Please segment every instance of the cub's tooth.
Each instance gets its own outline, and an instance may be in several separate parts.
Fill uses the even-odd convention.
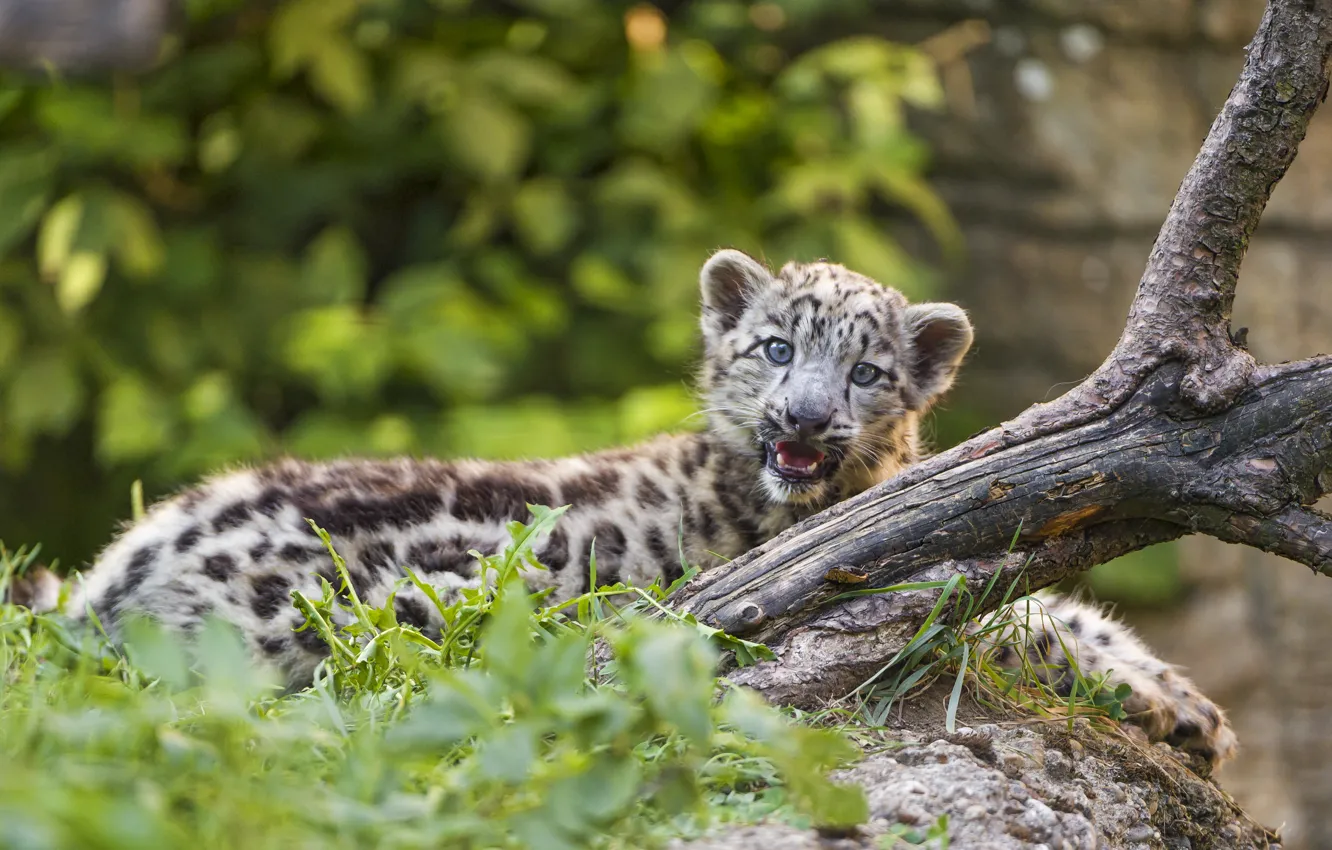
[[[787,456],[784,452],[778,452],[776,460],[778,466],[789,466],[789,460]]]
[[[813,461],[808,467],[808,471],[811,473],[816,472],[820,464],[820,461]]]

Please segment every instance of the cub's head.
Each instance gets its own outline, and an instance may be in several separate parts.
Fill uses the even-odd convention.
[[[713,431],[739,452],[749,453],[762,464],[761,483],[771,501],[816,504],[862,490],[914,459],[915,420],[951,383],[974,335],[965,312],[955,305],[938,303],[910,305],[901,293],[838,265],[826,263],[789,263],[774,275],[760,262],[737,250],[720,250],[707,261],[701,273],[705,351],[702,385]]]

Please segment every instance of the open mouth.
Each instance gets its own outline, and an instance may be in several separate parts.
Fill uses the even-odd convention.
[[[768,469],[788,483],[802,483],[820,480],[830,471],[832,464],[823,452],[807,444],[794,441],[779,441],[767,444]]]

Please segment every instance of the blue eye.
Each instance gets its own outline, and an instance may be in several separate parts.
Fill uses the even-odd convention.
[[[871,385],[883,374],[882,370],[872,364],[862,362],[853,367],[851,375],[851,380],[857,385],[862,387]]]
[[[794,350],[792,345],[788,342],[777,338],[773,338],[768,341],[765,346],[765,351],[766,355],[771,362],[777,365],[785,365],[790,363],[793,357]]]

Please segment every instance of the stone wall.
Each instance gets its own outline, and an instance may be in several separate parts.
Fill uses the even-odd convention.
[[[990,38],[948,73],[949,111],[919,120],[936,153],[935,184],[952,207],[968,239],[968,259],[950,294],[971,311],[980,333],[956,403],[981,407],[992,420],[1015,413],[1034,401],[1051,398],[1099,364],[1117,338],[1153,239],[1180,182],[1236,76],[1265,4],[1256,0],[899,0],[883,4],[878,33],[914,42],[970,20],[987,22]],[[1179,609],[1136,616],[1145,635],[1163,655],[1189,669],[1209,693],[1230,708],[1246,751],[1221,781],[1260,820],[1284,827],[1289,847],[1332,848],[1332,738],[1321,719],[1332,699],[1332,628],[1332,583],[1295,564],[1208,540],[1189,540],[1180,547],[1187,594]],[[1332,351],[1332,108],[1323,109],[1286,180],[1278,187],[1243,269],[1234,323],[1250,327],[1249,344],[1258,358],[1275,361]]]

